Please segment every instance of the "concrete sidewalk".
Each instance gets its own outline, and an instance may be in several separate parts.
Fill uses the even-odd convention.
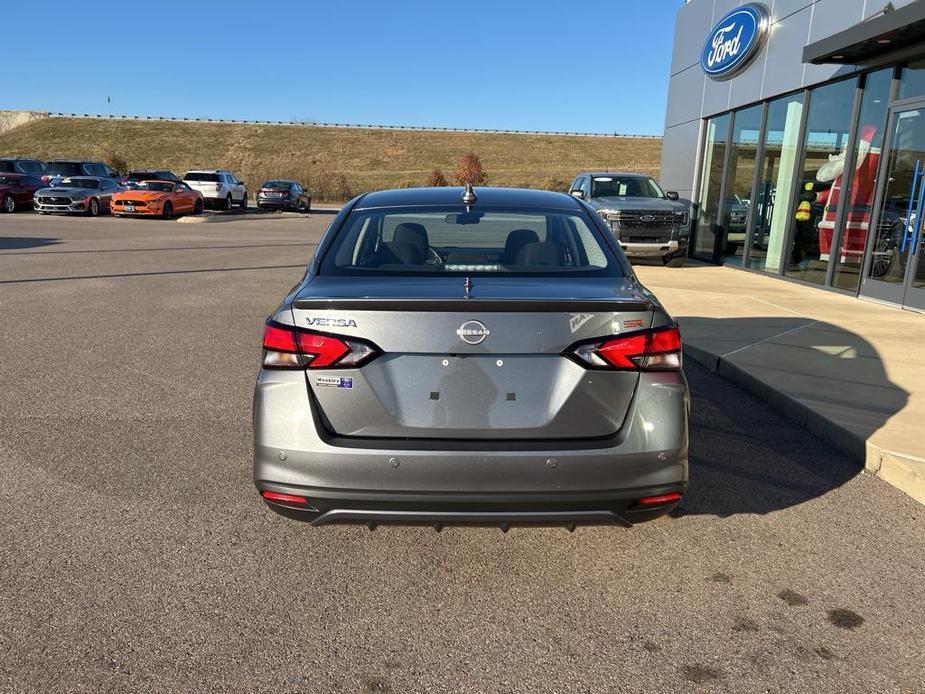
[[[749,389],[820,436],[851,454],[869,470],[925,504],[925,319],[923,315],[730,268],[692,264],[678,269],[648,266],[636,267],[639,276],[681,323],[686,355]]]

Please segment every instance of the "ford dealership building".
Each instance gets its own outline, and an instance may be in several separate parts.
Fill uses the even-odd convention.
[[[662,159],[662,184],[693,201],[697,214],[691,246],[691,256],[925,311],[925,226],[922,221],[925,198],[925,0],[766,0],[760,3],[737,0],[690,0],[678,10]]]

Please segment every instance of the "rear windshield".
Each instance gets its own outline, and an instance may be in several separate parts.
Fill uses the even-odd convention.
[[[90,178],[68,178],[63,180],[61,185],[67,187],[87,189],[96,189],[100,187],[100,182],[98,179]]]
[[[654,181],[646,177],[640,176],[603,176],[592,178],[591,198],[604,197],[630,197],[663,198],[663,193]]]
[[[220,180],[219,174],[213,173],[205,173],[191,172],[184,175],[184,180],[189,181],[219,182]]]
[[[80,163],[72,162],[52,162],[47,165],[44,174],[49,175],[74,176],[84,173],[83,169]]]
[[[261,187],[265,189],[273,189],[288,190],[291,184],[292,183],[288,181],[276,180],[265,182]]]
[[[127,174],[126,179],[139,181],[143,180],[160,179],[162,178],[161,172],[153,171],[132,171]]]
[[[358,211],[348,217],[322,262],[321,275],[334,275],[514,274],[532,276],[622,276],[622,268],[593,225],[577,213],[531,209],[521,211],[510,208],[484,209],[467,213],[463,208],[456,207],[443,210],[431,208],[398,208]]]
[[[174,184],[172,183],[152,181],[145,181],[140,183],[136,186],[136,190],[143,190],[163,192],[170,192],[173,190]]]

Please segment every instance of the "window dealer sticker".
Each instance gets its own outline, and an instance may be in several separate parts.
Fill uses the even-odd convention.
[[[768,35],[770,26],[770,15],[765,5],[758,3],[748,3],[729,12],[716,23],[708,35],[701,54],[701,67],[706,74],[716,80],[724,80],[732,77],[746,67],[762,47]]]

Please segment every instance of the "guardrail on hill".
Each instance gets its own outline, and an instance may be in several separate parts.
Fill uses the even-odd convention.
[[[662,140],[660,135],[639,135],[615,133],[604,133],[561,131],[551,131],[465,128],[389,125],[332,123],[309,121],[276,121],[196,118],[153,116],[92,114],[83,113],[47,112],[48,117],[57,118],[83,118],[107,120],[152,121],[223,124],[290,126],[330,128],[371,129],[413,131],[532,135],[593,137],[625,139],[645,139]]]

